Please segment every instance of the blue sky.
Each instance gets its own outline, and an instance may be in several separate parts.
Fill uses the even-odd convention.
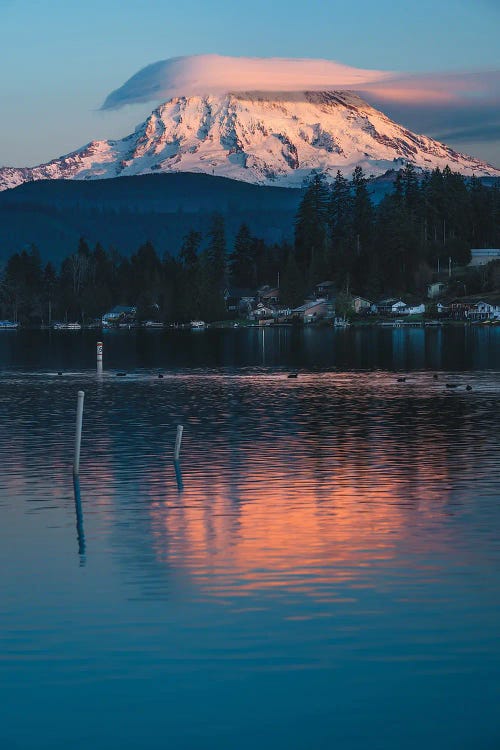
[[[173,56],[206,53],[255,56],[318,57],[331,59],[356,67],[420,73],[440,73],[454,71],[499,71],[500,65],[498,30],[500,23],[500,4],[493,0],[442,0],[438,2],[423,0],[417,5],[386,0],[349,2],[333,0],[256,0],[246,3],[224,0],[197,0],[169,2],[157,0],[91,0],[75,3],[59,0],[0,0],[0,45],[2,65],[0,80],[0,165],[32,165],[75,149],[92,139],[124,136],[154,108],[150,104],[129,106],[113,112],[98,111],[106,96],[147,64]],[[409,126],[434,135],[446,136],[449,144],[500,165],[500,135],[490,101],[488,108],[489,123],[484,122],[482,111],[477,116],[460,108],[440,112],[416,113],[406,109],[389,112]]]

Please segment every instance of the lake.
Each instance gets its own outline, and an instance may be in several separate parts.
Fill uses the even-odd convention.
[[[2,750],[248,749],[493,750],[500,747],[500,638],[500,328],[445,327],[437,329],[235,329],[200,332],[105,332],[103,377],[95,376],[96,333],[0,332],[0,681]],[[86,391],[79,494],[75,495],[71,476],[77,390]],[[172,463],[176,425],[184,425],[180,469]]]

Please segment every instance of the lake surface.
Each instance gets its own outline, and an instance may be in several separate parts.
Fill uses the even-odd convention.
[[[94,374],[96,334],[0,332],[0,749],[5,750],[135,750],[140,748],[408,750],[494,750],[500,747],[500,533],[500,329],[461,328],[327,331],[286,329],[104,334],[104,377]],[[79,499],[75,497],[71,472],[77,390],[86,391]],[[184,424],[180,471],[176,471],[172,459],[177,424]],[[300,368],[296,380],[286,375]]]

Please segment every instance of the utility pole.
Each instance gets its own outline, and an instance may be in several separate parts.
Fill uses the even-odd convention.
[[[452,260],[450,255],[449,257],[449,278],[451,278],[452,272]]]

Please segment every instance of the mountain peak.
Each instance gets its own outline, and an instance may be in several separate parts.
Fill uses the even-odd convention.
[[[355,92],[344,91],[241,92],[213,95],[177,96],[159,105],[133,134],[117,141],[93,141],[77,151],[35,168],[0,168],[0,189],[10,188],[27,181],[42,179],[92,179],[159,172],[202,172],[254,183],[299,187],[315,172],[322,172],[331,180],[339,169],[347,175],[359,164],[370,175],[377,176],[408,161],[423,171],[446,166],[464,174],[499,176],[500,170],[477,159],[457,152],[426,136],[414,134],[365,102]]]

